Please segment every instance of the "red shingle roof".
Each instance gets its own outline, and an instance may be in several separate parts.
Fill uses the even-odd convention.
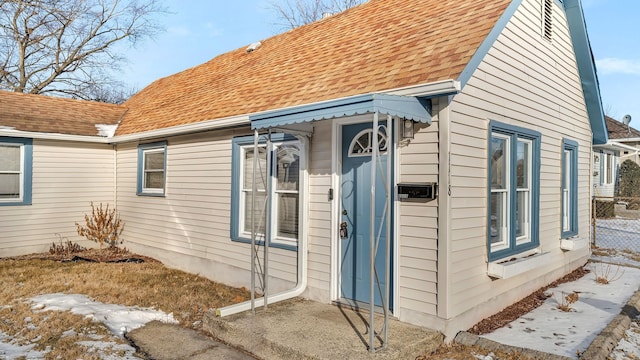
[[[439,0],[371,0],[347,11],[262,41],[262,47],[248,54],[244,47],[217,57],[206,63],[154,82],[124,103],[129,109],[116,133],[121,135],[263,111],[444,80],[457,79],[469,61],[511,1],[507,0],[481,1]]]
[[[22,131],[96,136],[98,133],[95,124],[117,124],[127,110],[124,106],[103,103],[46,96],[0,91],[0,126],[10,127]]]
[[[640,131],[633,128],[634,127],[629,127],[623,123],[616,120],[608,116],[605,116],[606,123],[609,136],[610,139],[638,138],[640,138]]]

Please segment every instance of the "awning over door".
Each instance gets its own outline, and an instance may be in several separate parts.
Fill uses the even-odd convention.
[[[250,116],[252,129],[261,129],[339,117],[378,112],[379,113],[408,119],[427,124],[431,124],[431,112],[429,100],[408,96],[402,96],[382,94],[367,94],[324,102],[271,111]]]

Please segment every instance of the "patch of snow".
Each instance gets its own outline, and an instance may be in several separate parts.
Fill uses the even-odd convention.
[[[114,136],[116,131],[118,127],[118,124],[96,124],[95,126],[98,131],[98,136],[107,137],[109,138]]]
[[[127,344],[117,344],[109,342],[93,341],[82,341],[77,344],[87,347],[89,353],[99,353],[101,359],[106,360],[139,360],[139,357],[134,356],[136,349],[131,346]],[[122,356],[116,355],[110,354],[112,355],[105,354],[105,351],[118,352],[122,352],[125,354]]]
[[[121,305],[107,304],[95,301],[84,295],[55,293],[37,296],[29,299],[33,304],[32,309],[42,311],[69,311],[74,314],[81,315],[94,321],[104,323],[107,328],[114,334],[121,336],[125,333],[137,328],[141,327],[150,321],[157,320],[167,323],[178,323],[171,314],[149,308],[129,307]]]
[[[562,284],[556,288],[548,289],[554,294],[538,308],[522,316],[508,325],[482,337],[505,344],[533,349],[562,356],[575,357],[577,353],[582,352],[588,347],[593,340],[621,310],[628,300],[638,288],[640,284],[640,269],[624,267],[624,272],[618,280],[606,285],[600,285],[595,282],[595,274],[592,272],[573,282]],[[569,312],[560,311],[557,307],[564,297],[573,292],[578,292],[579,297],[578,301],[570,305],[573,310]]]
[[[45,359],[45,352],[41,352],[33,350],[36,344],[25,345],[21,345],[17,344],[15,340],[4,333],[0,332],[0,358],[8,360],[27,358],[26,359]]]
[[[640,358],[640,326],[637,321],[632,321],[630,328],[626,331],[624,336],[619,342],[615,349],[610,353],[610,358],[614,360],[619,360],[636,359]]]

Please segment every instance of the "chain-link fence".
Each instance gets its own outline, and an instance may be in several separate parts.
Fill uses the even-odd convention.
[[[640,258],[640,198],[620,197],[593,197],[592,208],[593,219],[591,233],[591,240],[594,247],[594,254],[613,256],[635,257]]]

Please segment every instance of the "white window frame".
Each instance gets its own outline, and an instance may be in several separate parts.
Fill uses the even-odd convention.
[[[511,187],[511,161],[510,157],[511,151],[511,137],[498,133],[492,133],[491,137],[505,140],[505,148],[503,151],[503,156],[505,156],[505,169],[503,169],[505,180],[505,185],[504,189],[495,189],[491,186],[491,194],[499,193],[502,199],[502,205],[503,203],[501,214],[503,220],[499,222],[502,224],[501,229],[497,229],[501,234],[502,241],[497,243],[491,243],[491,251],[493,252],[505,249],[509,247],[509,226],[511,219],[511,213],[510,209],[511,203],[510,199]]]
[[[612,185],[615,180],[615,155],[608,152],[604,152],[602,158],[603,156],[603,167],[602,172],[603,170],[602,183],[604,185]]]
[[[364,129],[357,134],[352,140],[349,147],[348,152],[348,157],[361,157],[372,156],[373,133],[373,129]],[[378,132],[380,138],[381,136],[384,141],[382,144],[378,138],[379,144],[379,154],[384,156],[387,152],[388,146],[388,140],[386,127],[382,124]],[[359,153],[354,151],[356,145],[360,145],[361,148],[362,146],[359,140],[366,135],[369,141],[368,146],[363,152]]]
[[[25,187],[24,189],[25,163],[25,145],[20,143],[0,142],[0,145],[4,147],[15,147],[19,148],[19,161],[20,167],[18,171],[14,171],[4,170],[0,169],[0,174],[11,175],[19,174],[19,192],[18,197],[14,198],[0,198],[0,203],[21,203],[24,201]]]
[[[516,204],[517,202],[517,193],[522,192],[526,192],[526,198],[525,196],[526,204],[524,207],[525,215],[524,217],[525,221],[523,225],[525,230],[523,234],[516,238],[516,244],[518,245],[530,242],[532,241],[531,234],[531,210],[532,200],[531,198],[532,194],[531,190],[532,184],[532,170],[533,172],[532,164],[533,160],[532,156],[533,150],[533,141],[528,139],[518,138],[517,141],[518,143],[522,142],[527,144],[529,150],[527,156],[527,167],[528,165],[527,174],[527,187],[522,189],[516,187]]]
[[[289,246],[296,246],[301,233],[301,211],[302,207],[301,189],[303,185],[304,153],[303,143],[297,140],[286,140],[284,141],[272,142],[273,152],[274,155],[271,160],[270,169],[271,177],[266,180],[272,182],[272,196],[271,207],[272,215],[270,225],[270,230],[273,235],[271,238],[271,244],[277,244]],[[295,145],[299,150],[299,161],[298,190],[281,190],[277,189],[277,154],[278,148],[287,145]],[[297,237],[292,237],[278,236],[279,199],[282,194],[297,194],[298,198],[298,210]],[[253,150],[253,145],[240,145],[240,153],[239,166],[241,170],[238,177],[240,193],[238,199],[238,236],[241,238],[251,238],[251,233],[244,230],[247,219],[245,219],[245,204],[248,196],[253,189],[244,187],[245,173],[244,174],[246,154],[247,150]],[[259,232],[257,236],[263,239],[265,234]],[[265,148],[266,144],[259,144],[258,148]],[[266,193],[266,189],[257,191],[262,193]]]
[[[539,247],[540,191],[540,172],[541,156],[540,151],[542,135],[537,131],[513,125],[491,120],[489,128],[489,144],[487,194],[488,198],[487,237],[487,245],[488,261],[492,262],[528,253]],[[518,147],[527,144],[529,149],[526,158],[526,166],[527,186],[518,189],[518,169],[519,161]],[[494,139],[505,141],[503,152],[504,170],[504,175],[499,175],[495,155],[492,149]],[[502,224],[501,235],[505,234],[500,242],[491,243],[496,240],[494,224],[499,220]],[[498,210],[497,203],[493,201],[493,196],[502,193],[502,200],[508,203]],[[494,176],[508,177],[500,189],[493,187],[497,182]],[[521,214],[517,211],[519,203],[518,196],[525,192],[523,200]],[[522,228],[518,228],[518,214],[522,220]],[[502,216],[501,220],[495,217]]]
[[[563,208],[562,231],[566,232],[571,230],[571,222],[570,222],[572,207],[571,200],[571,177],[573,176],[572,172],[573,170],[571,165],[572,163],[572,150],[565,148],[563,150],[563,175],[562,198]]]
[[[138,163],[137,195],[142,196],[159,196],[161,197],[166,195],[167,181],[167,143],[163,141],[164,142],[160,142],[145,144],[140,144],[138,147]],[[149,170],[145,169],[147,154],[153,154],[156,153],[163,153],[163,165],[162,169],[151,169]],[[149,173],[163,173],[163,182],[162,187],[146,187],[146,179]]]

